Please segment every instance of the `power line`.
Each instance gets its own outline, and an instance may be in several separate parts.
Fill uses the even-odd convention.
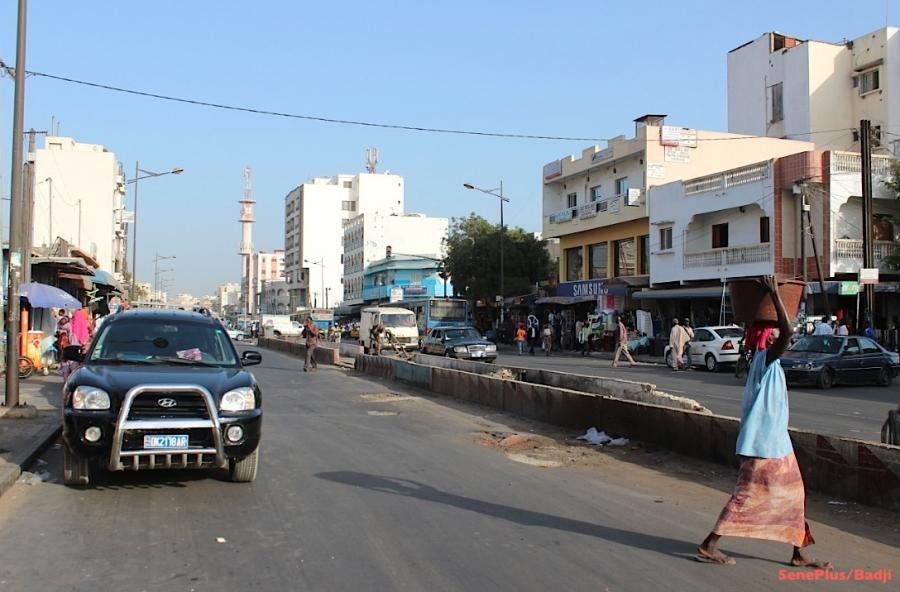
[[[439,128],[407,124],[394,124],[290,113],[250,107],[231,105],[131,89],[35,71],[26,71],[28,75],[115,92],[156,99],[218,109],[270,116],[326,123],[419,132],[504,138],[589,142],[609,142],[614,138],[598,138],[495,132],[449,128]],[[696,138],[696,142],[731,141],[762,138],[768,136],[740,135],[726,138]],[[792,135],[792,137],[802,137],[825,133],[854,131],[854,127],[840,129],[812,131]],[[0,60],[0,68],[9,68]]]

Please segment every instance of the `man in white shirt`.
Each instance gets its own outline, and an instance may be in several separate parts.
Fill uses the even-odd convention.
[[[832,335],[833,331],[829,324],[821,321],[822,320],[815,320],[815,329],[813,333],[815,335]]]
[[[835,335],[842,336],[849,336],[849,331],[844,320],[841,320],[835,331]]]

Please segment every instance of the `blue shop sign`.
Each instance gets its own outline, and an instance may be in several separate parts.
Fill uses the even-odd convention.
[[[556,296],[569,297],[591,297],[604,296],[609,294],[609,290],[606,279],[595,279],[593,280],[588,280],[568,282],[564,282],[557,285],[556,292]]]

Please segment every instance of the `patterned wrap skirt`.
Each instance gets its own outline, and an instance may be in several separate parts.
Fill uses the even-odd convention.
[[[771,540],[787,543],[797,547],[805,547],[814,543],[805,518],[805,490],[794,452],[784,457],[772,459],[768,458],[742,457],[737,483],[733,494],[721,513],[713,530],[715,534],[723,536],[735,536]]]

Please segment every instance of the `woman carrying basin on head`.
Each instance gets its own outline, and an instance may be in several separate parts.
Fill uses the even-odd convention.
[[[722,511],[713,529],[698,548],[696,557],[698,561],[726,565],[736,562],[715,547],[722,536],[737,536],[777,541],[792,544],[793,554],[789,564],[796,566],[831,569],[830,563],[813,559],[805,554],[804,548],[814,543],[805,515],[805,493],[802,478],[788,432],[788,397],[785,377],[779,359],[789,343],[791,327],[774,278],[770,277],[764,281],[775,307],[778,322],[755,322],[747,331],[746,346],[758,350],[750,367],[743,395],[741,425],[736,448],[741,464],[734,493]]]

